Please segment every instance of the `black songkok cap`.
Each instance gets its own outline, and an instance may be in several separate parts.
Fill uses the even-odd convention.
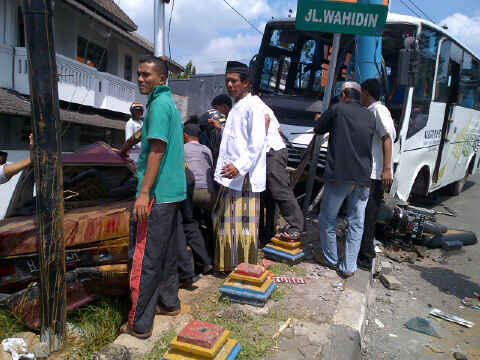
[[[249,69],[247,65],[237,61],[229,61],[227,62],[226,73],[237,73],[242,74],[249,75]]]

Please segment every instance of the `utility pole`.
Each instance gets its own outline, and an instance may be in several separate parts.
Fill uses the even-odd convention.
[[[157,57],[166,56],[166,43],[165,20],[165,4],[169,4],[170,0],[154,0],[154,55]]]
[[[37,193],[36,202],[36,218],[40,272],[40,300],[41,342],[47,344],[49,352],[58,351],[63,347],[65,338],[66,303],[65,274],[65,250],[63,226],[64,207],[63,196],[63,178],[61,136],[58,95],[57,70],[54,37],[54,0],[22,0],[28,61],[34,143],[33,160]]]

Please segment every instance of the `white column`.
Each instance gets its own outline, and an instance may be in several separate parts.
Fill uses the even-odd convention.
[[[154,54],[157,57],[162,56],[166,56],[165,49],[166,34],[165,33],[165,4],[163,0],[154,0],[154,49],[155,47]]]

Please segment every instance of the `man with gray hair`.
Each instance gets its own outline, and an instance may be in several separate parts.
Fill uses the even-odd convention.
[[[315,133],[319,135],[329,133],[329,141],[327,159],[324,175],[325,192],[322,201],[319,219],[320,241],[321,247],[315,258],[321,265],[337,270],[344,277],[351,277],[357,271],[357,258],[362,239],[364,223],[365,210],[369,196],[370,178],[372,167],[372,140],[375,128],[375,119],[371,112],[360,104],[361,86],[355,82],[345,82],[341,89],[340,103],[334,105],[324,114],[318,120],[315,126]],[[336,235],[337,219],[341,206],[346,200],[348,228],[346,233],[345,258],[340,262],[337,253],[337,240]]]

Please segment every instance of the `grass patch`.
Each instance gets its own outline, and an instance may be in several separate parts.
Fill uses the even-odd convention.
[[[0,310],[0,341],[5,338],[11,337],[13,335],[19,332],[30,331],[22,322],[22,321],[13,316],[14,315],[5,310]]]
[[[155,343],[153,350],[149,353],[142,357],[142,360],[156,360],[161,359],[162,356],[166,353],[169,348],[170,343],[176,335],[176,333],[174,329],[170,329],[168,332],[163,335],[162,339]]]
[[[128,316],[129,306],[128,302],[123,298],[104,298],[87,306],[79,308],[68,314],[68,322],[72,324],[83,332],[83,336],[75,341],[76,349],[68,358],[76,360],[91,359],[93,353],[100,350],[115,339],[121,324],[125,322]]]
[[[280,276],[286,275],[295,276],[305,276],[306,274],[306,270],[300,265],[290,265],[283,263],[277,262],[269,268],[269,271],[273,272],[275,275]]]

